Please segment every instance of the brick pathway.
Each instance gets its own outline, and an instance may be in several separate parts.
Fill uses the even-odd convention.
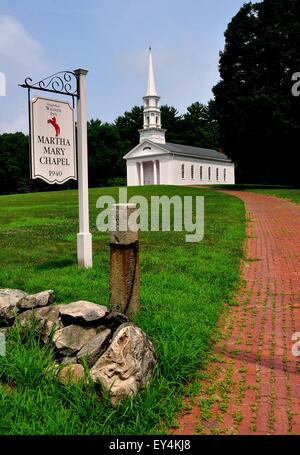
[[[300,434],[300,357],[292,356],[292,335],[300,329],[300,207],[281,199],[254,193],[228,191],[228,193],[238,196],[245,202],[248,220],[245,250],[245,259],[242,265],[242,285],[237,297],[238,306],[227,306],[220,321],[212,354],[206,368],[199,373],[199,378],[193,385],[193,389],[199,389],[193,397],[184,399],[184,409],[178,417],[179,427],[170,433],[187,435],[194,434]]]

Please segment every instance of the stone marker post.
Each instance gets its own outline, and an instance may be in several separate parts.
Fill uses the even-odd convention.
[[[132,223],[128,223],[131,215],[136,211],[136,204],[114,204],[112,207],[112,227],[110,233],[110,305],[112,310],[120,312],[130,316],[138,311],[140,306],[140,280],[139,257],[139,251],[138,230],[132,226]]]

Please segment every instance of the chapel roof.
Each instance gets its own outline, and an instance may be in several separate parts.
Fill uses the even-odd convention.
[[[226,162],[232,162],[230,158],[227,157],[224,153],[209,149],[190,146],[178,144],[171,143],[167,143],[163,144],[159,144],[159,146],[176,155],[187,156],[191,156],[199,158],[214,160]]]

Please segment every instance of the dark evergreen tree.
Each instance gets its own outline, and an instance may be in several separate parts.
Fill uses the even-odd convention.
[[[29,154],[28,137],[21,133],[17,133],[13,134],[6,134],[0,135],[0,194],[8,194],[14,192],[25,192],[30,191],[29,170]]]
[[[134,106],[130,112],[126,112],[121,116],[116,119],[114,123],[119,133],[120,139],[124,142],[124,146],[127,147],[127,151],[128,151],[138,144],[139,140],[139,136],[138,129],[141,129],[143,126],[143,106]]]
[[[221,80],[214,88],[215,99],[213,110],[220,126],[220,141],[224,152],[236,161],[238,180],[243,182],[284,183],[299,183],[299,153],[296,145],[300,139],[300,98],[293,97],[291,93],[292,84],[291,79],[294,72],[300,71],[300,0],[265,0],[261,3],[246,3],[230,23],[225,33],[226,42],[224,51],[220,54],[220,70]]]
[[[123,116],[119,116],[113,124],[103,123],[99,120],[91,120],[88,124],[89,179],[89,187],[105,186],[120,183],[119,177],[125,182],[126,170],[126,163],[123,156],[140,142],[138,130],[143,127],[143,108],[136,106],[129,112],[125,112]],[[31,180],[29,168],[29,148],[28,137],[21,133],[0,135],[0,194],[36,191],[50,191],[77,188],[77,182],[71,180],[62,185],[50,185],[39,179]],[[167,129],[166,141],[205,147],[216,147],[217,141],[217,123],[211,119],[210,107],[194,103],[183,116],[179,115],[177,109],[171,106],[162,106],[161,111],[163,127]]]
[[[184,137],[182,137],[183,127],[182,117],[174,106],[162,105],[161,108],[161,118],[162,128],[166,129],[166,141],[173,143],[184,143]]]
[[[213,117],[211,109],[211,103],[206,105],[196,102],[187,108],[187,113],[184,114],[183,119],[183,128],[182,134],[185,144],[200,147],[212,149],[219,149],[219,129],[218,122]]]
[[[91,120],[88,124],[88,138],[89,160],[89,184],[91,187],[104,186],[111,184],[114,178],[124,176],[126,175],[126,169],[123,157],[128,150],[124,147],[124,143],[121,139],[117,128],[113,125],[106,123],[102,124],[100,120]]]

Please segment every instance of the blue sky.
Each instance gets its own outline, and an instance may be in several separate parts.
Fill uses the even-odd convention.
[[[0,11],[0,71],[7,76],[7,97],[0,97],[0,132],[21,130],[27,132],[27,115],[26,92],[16,85],[30,75],[35,81],[60,70],[72,70],[79,67],[88,68],[88,102],[89,118],[99,118],[103,121],[113,121],[116,117],[136,104],[140,105],[146,89],[148,46],[152,45],[157,90],[164,104],[174,105],[181,113],[194,101],[206,102],[212,97],[211,88],[219,80],[218,65],[219,52],[224,46],[224,32],[228,23],[246,1],[242,0],[90,0],[53,0],[46,2],[35,0],[1,0]]]

